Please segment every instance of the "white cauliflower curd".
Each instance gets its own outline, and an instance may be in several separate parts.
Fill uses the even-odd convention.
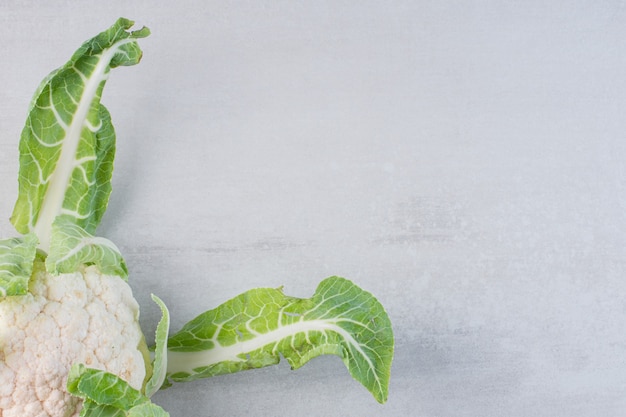
[[[0,417],[59,417],[78,416],[81,400],[67,392],[66,385],[68,372],[73,364],[80,363],[118,375],[136,389],[141,389],[146,377],[147,349],[143,335],[138,323],[139,307],[128,284],[120,277],[101,274],[95,266],[82,267],[76,272],[54,276],[46,272],[43,263],[36,262],[27,295],[8,297],[0,301]]]

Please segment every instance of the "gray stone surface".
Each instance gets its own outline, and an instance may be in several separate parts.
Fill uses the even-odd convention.
[[[394,322],[396,352],[388,404],[380,406],[348,374],[336,357],[319,358],[294,373],[285,365],[176,386],[154,397],[175,416],[622,416],[626,407],[626,81],[626,11],[619,1],[450,2],[446,1],[384,2],[232,2],[192,1],[160,2],[115,0],[106,2],[63,2],[7,1],[0,3],[0,81],[0,214],[0,236],[14,235],[8,220],[17,193],[17,143],[30,96],[44,74],[65,61],[79,44],[123,15],[150,27],[154,34],[143,42],[144,58],[140,66],[113,71],[103,101],[111,111],[119,138],[113,197],[100,233],[118,243],[128,261],[133,289],[143,309],[142,326],[150,335],[160,315],[148,296],[155,292],[170,306],[174,329],[195,315],[251,287],[283,285],[289,295],[310,296],[319,280],[334,274],[346,276],[378,296]]]

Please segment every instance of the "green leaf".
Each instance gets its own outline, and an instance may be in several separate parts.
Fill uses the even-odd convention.
[[[159,406],[150,402],[141,403],[127,410],[114,407],[115,406],[98,404],[90,400],[85,400],[80,415],[82,417],[169,417],[169,414]]]
[[[159,406],[155,404],[150,402],[146,402],[138,405],[130,409],[127,415],[129,417],[169,417],[169,413],[168,413]]]
[[[83,364],[77,364],[72,366],[68,375],[67,389],[70,393],[84,399],[87,399],[101,405],[108,405],[125,410],[148,400],[140,392],[132,387],[125,381],[115,375],[105,371],[85,367]]]
[[[150,397],[161,388],[165,381],[167,370],[167,341],[170,321],[169,312],[164,302],[152,293],[152,299],[160,308],[162,313],[162,317],[157,326],[155,338],[155,356],[152,364],[153,372],[151,377],[146,384],[145,391],[145,396]]]
[[[120,409],[109,405],[101,405],[89,400],[85,400],[80,415],[82,417],[169,417],[169,414],[159,406],[150,402],[145,402],[137,405],[127,410]]]
[[[88,233],[65,216],[59,216],[52,226],[52,237],[50,251],[46,259],[46,268],[50,274],[69,273],[76,272],[81,265],[96,265],[103,274],[120,276],[127,279],[128,273],[126,265],[120,252],[116,245],[109,240],[101,237],[95,237]]]
[[[168,341],[168,377],[173,381],[186,381],[279,363],[281,353],[295,370],[312,358],[322,354],[333,354],[341,357],[353,377],[364,385],[380,403],[386,402],[394,342],[390,320],[381,304],[369,293],[343,278],[332,277],[321,282],[312,298],[302,299],[285,296],[281,289],[255,289],[242,294],[213,310],[205,312],[188,323]]]
[[[89,368],[81,364],[76,364],[69,370],[67,385],[68,392],[84,400],[80,416],[85,417],[169,417],[169,414],[160,407],[150,402],[149,398],[130,386],[127,382],[115,375],[105,371]]]
[[[22,237],[0,240],[0,297],[20,295],[26,294],[28,290],[28,283],[32,273],[33,265],[36,255],[37,237],[31,233]]]
[[[124,417],[128,416],[128,412],[124,410],[108,405],[98,404],[88,399],[83,401],[83,406],[80,413],[80,417]]]
[[[26,123],[21,135],[20,152],[19,192],[11,220],[18,231],[24,234],[33,232],[38,236],[41,248],[47,251],[50,243],[51,226],[58,215],[70,216],[78,226],[93,234],[108,204],[115,146],[115,136],[109,113],[100,103],[101,94],[111,68],[139,63],[142,53],[136,40],[149,34],[147,27],[136,31],[129,31],[133,21],[121,18],[110,28],[83,44],[64,66],[54,71],[43,80],[31,102]]]

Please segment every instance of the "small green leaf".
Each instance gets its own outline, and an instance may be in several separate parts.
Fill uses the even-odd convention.
[[[116,245],[108,239],[93,236],[65,216],[61,216],[53,223],[52,230],[50,252],[46,259],[46,268],[50,274],[54,274],[75,272],[82,265],[96,265],[103,274],[114,275],[124,278],[128,277],[128,270],[121,254]]]
[[[110,405],[102,405],[89,400],[85,400],[79,417],[169,417],[169,414],[159,406],[150,402],[145,402],[137,405],[127,410],[120,409]]]
[[[167,341],[170,321],[169,312],[164,302],[152,293],[152,299],[160,308],[162,313],[162,317],[157,326],[155,338],[155,356],[152,364],[153,372],[151,377],[146,384],[145,391],[145,396],[150,397],[161,388],[165,381],[167,370]]]
[[[322,281],[311,299],[302,299],[285,296],[280,289],[255,289],[242,294],[213,310],[205,312],[188,323],[168,341],[168,377],[173,381],[186,381],[279,363],[281,353],[293,368],[298,368],[314,357],[324,354],[333,354],[341,357],[353,377],[364,385],[380,403],[386,402],[394,342],[390,320],[381,304],[369,293],[343,278],[332,277]]]
[[[84,400],[80,416],[85,417],[169,417],[169,414],[160,407],[150,402],[149,398],[142,394],[116,375],[100,370],[89,368],[81,364],[74,364],[69,372],[67,386],[68,392]]]
[[[120,409],[127,410],[132,407],[148,400],[141,392],[131,387],[128,383],[117,376],[108,372],[96,369],[88,368],[81,364],[77,364],[72,366],[68,375],[67,389],[70,393],[84,399],[87,399],[101,405],[109,405]]]
[[[25,295],[28,291],[28,283],[32,273],[34,260],[36,256],[37,238],[34,234],[30,233],[22,237],[2,240],[0,240],[0,297],[19,295]]]
[[[128,417],[128,411],[124,410],[108,405],[99,404],[87,399],[83,401],[83,406],[80,413],[79,417]]]
[[[159,406],[155,404],[150,402],[146,402],[138,405],[130,409],[127,415],[129,417],[169,417],[169,413],[168,413]]]

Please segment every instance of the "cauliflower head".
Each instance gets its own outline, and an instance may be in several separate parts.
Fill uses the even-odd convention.
[[[117,375],[137,389],[141,389],[150,369],[149,354],[143,334],[138,323],[139,307],[128,284],[120,277],[101,274],[95,266],[84,266],[74,273],[52,275],[46,272],[43,262],[36,262],[27,295],[8,297],[0,301],[0,417],[66,417],[79,415],[81,400],[67,392],[66,385],[68,372],[73,364],[82,363],[89,367],[104,370]]]

